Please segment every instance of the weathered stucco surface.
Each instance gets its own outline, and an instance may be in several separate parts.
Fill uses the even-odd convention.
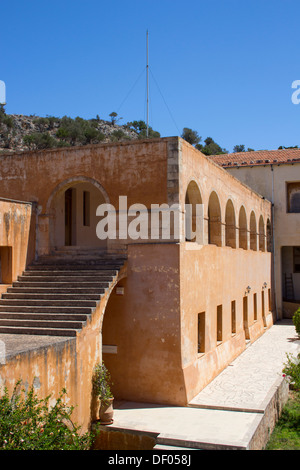
[[[93,366],[103,357],[113,379],[113,391],[117,399],[185,405],[232,360],[246,348],[246,341],[253,341],[273,323],[272,306],[268,300],[272,297],[271,255],[267,250],[267,221],[271,219],[271,206],[269,202],[242,184],[180,138],[162,139],[37,152],[1,157],[0,180],[1,195],[35,202],[35,208],[30,239],[22,241],[18,255],[21,263],[15,268],[14,277],[26,265],[25,251],[29,245],[31,257],[49,253],[63,242],[63,195],[68,188],[78,188],[77,196],[85,189],[91,190],[91,195],[101,194],[101,201],[109,202],[118,208],[119,196],[127,196],[128,207],[136,203],[144,204],[149,209],[152,204],[181,203],[179,239],[115,240],[106,242],[108,250],[122,248],[128,255],[126,265],[110,285],[91,318],[75,338],[57,342],[54,337],[52,346],[29,349],[9,358],[5,365],[0,366],[0,380],[11,387],[20,377],[29,384],[37,377],[35,382],[41,394],[58,393],[63,386],[67,388],[70,403],[74,404],[77,421],[86,427],[95,416],[91,381]],[[188,197],[190,204],[202,203],[203,213],[200,223],[200,237],[194,242],[186,241],[186,224],[183,206]],[[205,312],[205,349],[199,353],[198,314]],[[77,241],[87,246],[87,228],[82,226],[78,215],[76,232]],[[253,212],[256,220],[256,230],[250,230],[250,216]],[[232,301],[235,301],[235,331],[232,330]],[[257,308],[254,315],[253,294],[257,294]],[[102,344],[110,347],[110,353],[102,352]],[[77,203],[78,214],[83,208]],[[221,317],[216,310],[221,306]]]
[[[34,222],[32,219],[32,207],[30,203],[25,203],[12,200],[6,200],[0,197],[0,243],[1,269],[0,292],[5,292],[7,287],[24,270],[28,261],[31,261],[34,255],[34,247],[30,241],[30,231]]]

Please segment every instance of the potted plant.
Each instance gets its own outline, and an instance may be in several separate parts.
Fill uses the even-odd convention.
[[[113,402],[114,398],[112,394],[111,389],[112,383],[110,374],[103,362],[96,365],[94,370],[93,381],[93,390],[95,395],[99,398],[100,402],[100,408],[99,413],[100,423],[105,425],[113,423]]]

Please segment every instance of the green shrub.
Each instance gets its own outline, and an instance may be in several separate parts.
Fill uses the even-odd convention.
[[[30,150],[56,148],[58,145],[58,141],[48,133],[47,132],[43,133],[36,132],[25,136],[24,135],[23,142]]]
[[[292,319],[296,329],[296,333],[297,332],[299,336],[300,334],[300,308],[294,313],[296,314],[294,314]]]
[[[53,116],[49,116],[45,117],[40,117],[33,120],[33,123],[38,126],[40,130],[44,129],[45,128],[53,129],[55,125],[56,124],[60,122],[60,118]]]
[[[146,139],[147,137],[147,126],[145,122],[141,120],[138,121],[128,122],[127,127],[136,131],[138,135],[138,138],[142,139]],[[151,126],[149,126],[148,129],[148,138],[157,138],[161,137],[159,132],[153,130]]]
[[[74,119],[64,116],[61,120],[56,135],[57,138],[69,143],[71,145],[85,144],[94,143],[98,143],[105,139],[105,135],[96,129],[94,121],[88,121],[78,117]]]
[[[4,393],[0,399],[0,450],[86,450],[90,449],[93,439],[91,433],[80,434],[80,427],[72,422],[71,417],[74,407],[69,407],[63,402],[63,398],[66,393],[64,388],[55,403],[51,408],[49,405],[50,395],[44,399],[38,398],[32,386],[27,392],[21,388],[21,382],[18,382],[10,398],[7,389],[4,389]]]
[[[297,359],[290,355],[287,355],[287,362],[283,370],[284,373],[288,378],[294,389],[300,392],[300,353],[298,353]]]
[[[8,128],[10,128],[10,129],[14,127],[14,122],[12,117],[6,114],[4,105],[2,104],[0,104],[0,125],[3,124]]]
[[[300,450],[300,402],[299,397],[295,397],[290,399],[284,407],[280,418],[277,423],[268,443],[265,450]]]
[[[93,379],[93,391],[95,395],[99,397],[99,398],[103,404],[108,404],[109,400],[114,397],[111,390],[112,383],[110,374],[103,362],[102,363],[96,365],[94,370]]]
[[[111,141],[117,141],[126,139],[127,136],[126,135],[123,130],[119,129],[112,132],[110,137]]]

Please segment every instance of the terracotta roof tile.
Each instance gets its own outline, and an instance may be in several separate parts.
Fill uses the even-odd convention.
[[[209,156],[208,158],[212,159],[213,161],[223,167],[246,166],[268,165],[275,164],[285,164],[300,163],[300,148],[298,149],[268,150],[254,151]]]

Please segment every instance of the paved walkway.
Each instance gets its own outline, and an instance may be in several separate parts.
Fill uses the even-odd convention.
[[[248,348],[191,401],[189,407],[182,407],[162,406],[147,404],[124,402],[115,411],[115,420],[111,428],[120,430],[155,433],[158,437],[157,442],[163,445],[197,448],[224,448],[247,449],[251,439],[262,419],[265,408],[282,378],[282,370],[287,358],[286,354],[289,353],[295,356],[300,350],[300,341],[297,336],[294,325],[290,322],[283,321],[276,324]]]
[[[190,402],[190,405],[234,410],[263,412],[264,411],[269,390],[278,378],[282,377],[282,369],[287,360],[286,353],[296,354],[300,346],[300,340],[298,340],[294,325],[290,322],[283,322],[274,325],[271,329],[267,330],[259,339],[250,346],[203,390]]]

